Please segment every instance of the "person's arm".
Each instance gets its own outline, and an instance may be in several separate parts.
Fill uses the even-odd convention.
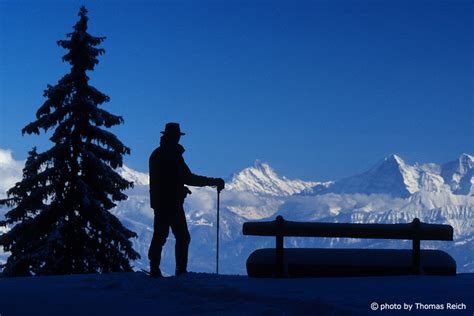
[[[191,186],[217,186],[218,190],[220,191],[224,188],[225,184],[223,179],[219,178],[214,178],[197,175],[192,173],[188,166],[187,165],[183,159],[183,169],[184,183]]]

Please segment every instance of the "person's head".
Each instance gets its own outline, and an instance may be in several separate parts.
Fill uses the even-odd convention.
[[[165,130],[161,132],[163,134],[162,139],[166,141],[168,143],[174,144],[178,144],[182,135],[186,134],[181,132],[179,123],[170,122],[166,124],[165,129]]]

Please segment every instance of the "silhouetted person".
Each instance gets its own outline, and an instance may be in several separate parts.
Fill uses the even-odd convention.
[[[224,180],[220,178],[212,178],[196,175],[192,173],[182,157],[185,150],[178,142],[183,134],[178,123],[167,123],[160,141],[160,146],[152,152],[149,160],[150,182],[150,202],[155,214],[154,221],[154,231],[148,254],[150,262],[150,274],[154,277],[161,277],[160,265],[162,248],[165,243],[171,228],[176,240],[175,248],[176,266],[176,276],[187,272],[188,248],[190,241],[190,235],[188,230],[183,206],[184,200],[191,191],[184,185],[199,186],[216,186],[220,192],[225,186]]]

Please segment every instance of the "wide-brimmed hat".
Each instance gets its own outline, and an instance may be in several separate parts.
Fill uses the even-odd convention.
[[[169,122],[171,123],[167,123],[165,127],[165,130],[160,133],[164,134],[180,135],[184,135],[186,134],[181,132],[179,123]]]

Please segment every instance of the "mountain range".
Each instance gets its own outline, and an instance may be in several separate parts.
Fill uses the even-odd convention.
[[[474,157],[464,153],[454,160],[443,164],[428,163],[411,165],[395,154],[385,157],[366,172],[335,181],[322,182],[291,179],[281,176],[267,164],[259,161],[226,179],[226,189],[221,193],[220,236],[220,269],[222,273],[235,274],[245,274],[245,260],[254,249],[274,246],[273,238],[243,236],[241,232],[243,223],[247,221],[272,219],[279,214],[288,220],[303,221],[370,223],[396,223],[409,222],[416,216],[424,222],[450,224],[454,229],[454,242],[422,241],[422,247],[446,250],[456,259],[459,272],[474,272]],[[216,189],[190,187],[193,193],[185,200],[185,209],[192,240],[190,248],[190,269],[194,271],[211,272],[215,269],[216,221]],[[148,263],[146,255],[153,231],[153,211],[149,206],[148,175],[125,166],[119,170],[122,176],[135,183],[134,188],[126,192],[129,198],[112,210],[126,226],[137,232],[138,237],[132,242],[142,258],[133,263],[136,268],[146,268]],[[285,247],[325,247],[408,248],[412,245],[407,241],[343,239],[339,238],[285,238]],[[20,179],[22,163],[13,159],[10,151],[0,150],[0,197],[9,185]],[[173,239],[171,235],[164,250],[162,267],[165,273],[174,272],[174,254]],[[10,183],[1,183],[7,178]]]

